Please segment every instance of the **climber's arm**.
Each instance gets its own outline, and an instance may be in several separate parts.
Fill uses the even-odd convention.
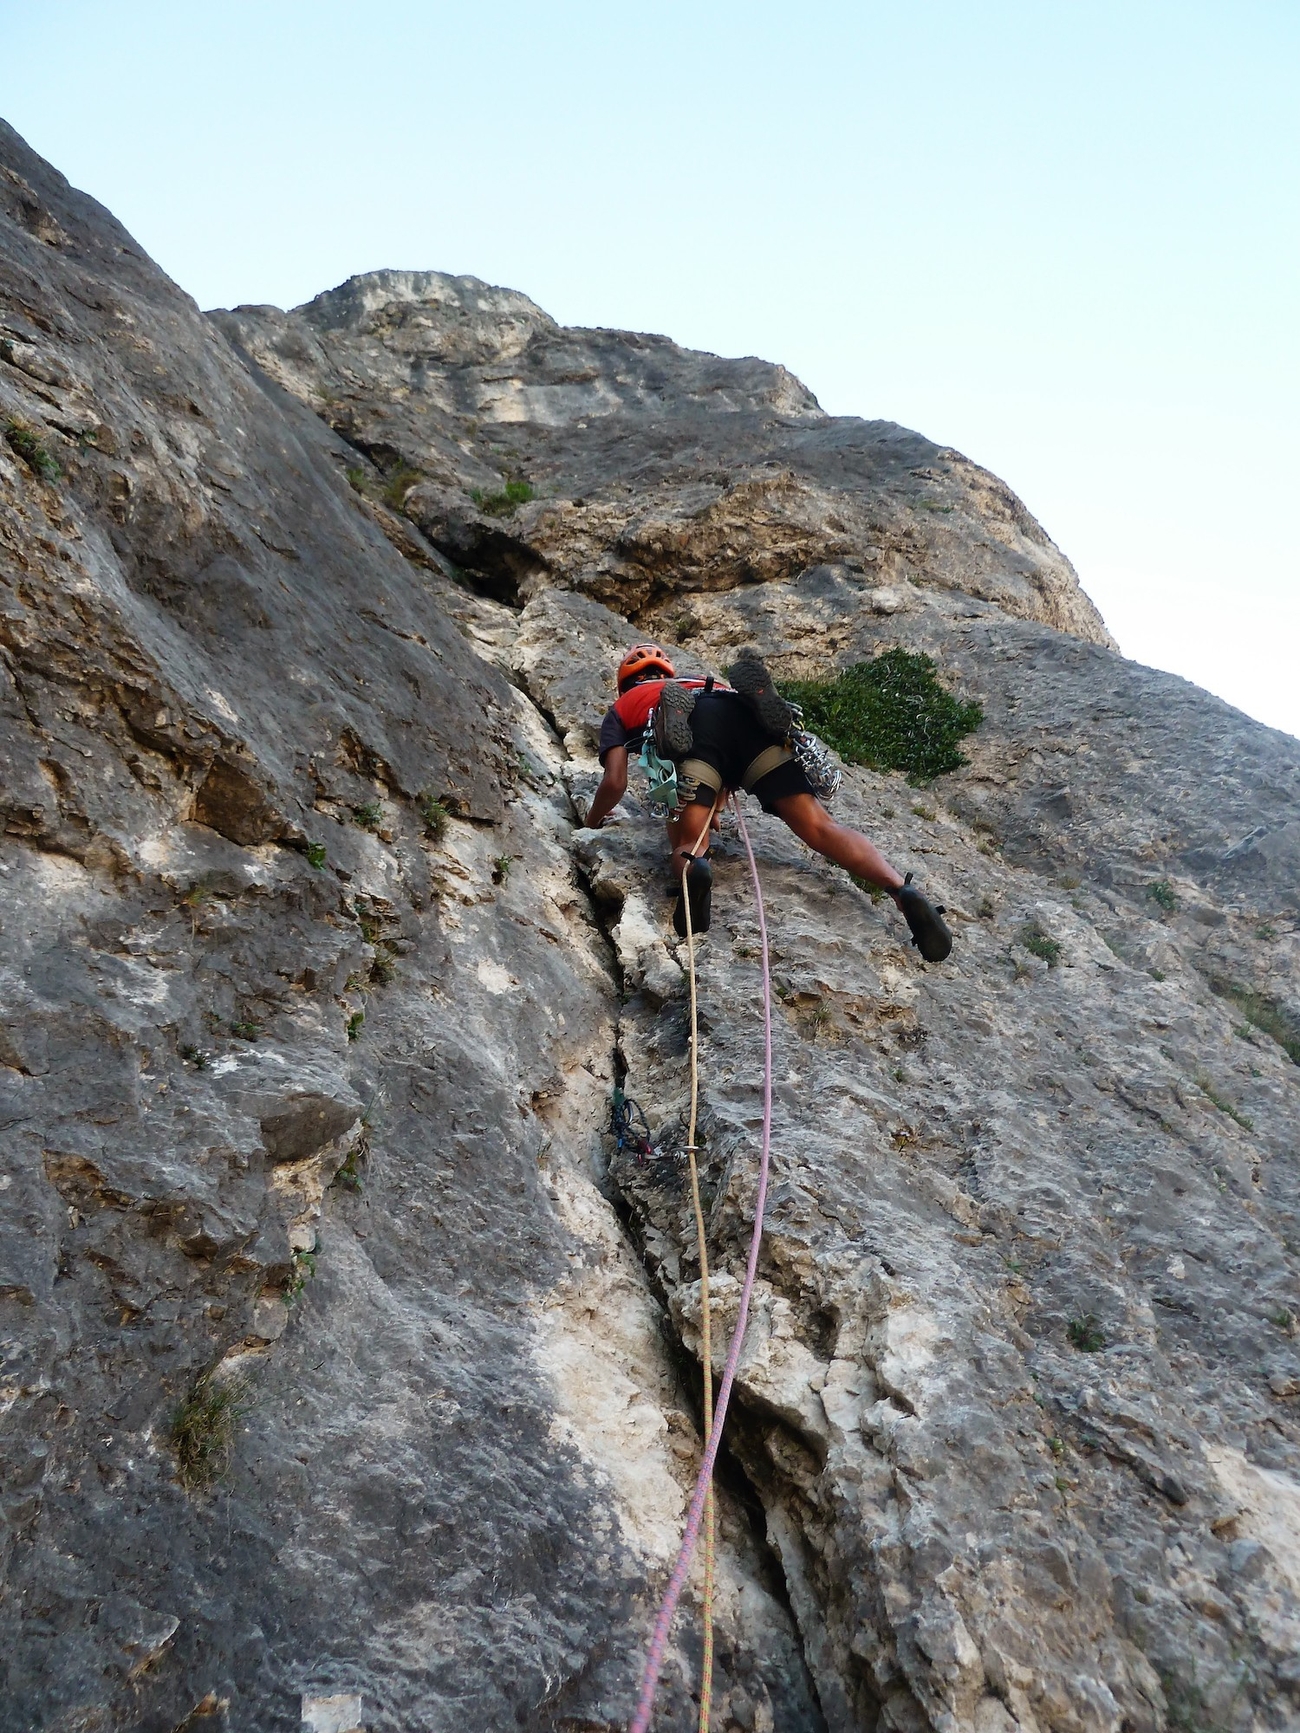
[[[588,810],[585,824],[592,829],[598,827],[609,813],[618,805],[626,791],[628,775],[628,753],[626,747],[609,747],[604,755],[604,775]]]

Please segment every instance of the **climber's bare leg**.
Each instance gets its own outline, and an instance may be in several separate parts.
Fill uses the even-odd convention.
[[[893,894],[903,886],[904,880],[873,843],[857,831],[838,823],[811,793],[799,793],[777,799],[772,803],[778,815],[797,836],[815,850],[852,873]]]
[[[676,816],[668,821],[667,828],[672,857],[671,870],[674,882],[679,882],[686,869],[689,857],[703,852],[706,845],[705,834],[709,827],[711,808],[708,804],[693,802],[680,810]]]

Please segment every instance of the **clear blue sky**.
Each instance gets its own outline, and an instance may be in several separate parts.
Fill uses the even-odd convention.
[[[831,411],[893,418],[963,450],[1007,479],[1073,560],[1128,654],[1187,675],[1270,723],[1300,734],[1300,561],[1295,544],[1300,460],[1300,9],[1293,0],[989,0],[636,3],[361,6],[322,0],[1,2],[0,112],[77,184],[103,200],[200,304],[296,303],[358,271],[397,265],[467,272],[524,290],[562,321],[653,330],[722,354],[755,353],[791,366]]]

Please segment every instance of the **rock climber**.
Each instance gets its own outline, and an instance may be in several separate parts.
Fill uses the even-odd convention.
[[[742,788],[756,796],[765,810],[780,817],[796,836],[827,858],[889,894],[901,912],[924,959],[935,963],[949,956],[952,940],[941,913],[863,834],[837,822],[817,798],[788,740],[796,719],[755,650],[742,649],[730,671],[730,682],[677,678],[673,662],[659,645],[634,645],[622,658],[615,676],[618,696],[602,720],[598,749],[604,775],[587,812],[586,826],[598,829],[626,793],[629,751],[640,749],[655,712],[655,737],[676,766],[679,808],[668,821],[672,879],[679,892],[673,925],[680,936],[685,934],[684,886],[693,932],[707,932],[711,913],[712,868],[703,842],[725,794]]]

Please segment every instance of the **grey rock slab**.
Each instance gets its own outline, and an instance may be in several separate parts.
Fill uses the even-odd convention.
[[[112,221],[5,130],[0,138],[0,407],[58,460],[54,478],[3,443],[0,488],[3,1013],[0,1017],[0,1334],[4,1407],[0,1722],[6,1727],[297,1727],[309,1703],[360,1701],[367,1728],[616,1725],[626,1714],[669,1542],[622,1467],[621,1443],[678,1507],[700,1440],[664,1345],[659,1311],[598,1182],[614,1041],[610,955],[566,850],[571,813],[554,736],[502,670],[500,618],[454,584],[412,528],[396,549],[344,475],[352,450],[240,356]],[[730,1503],[720,1551],[726,1590],[720,1677],[785,1725],[819,1726],[793,1627],[744,1508]],[[629,1415],[583,1408],[588,1342],[649,1386]],[[182,1475],[180,1420],[213,1452],[213,1473]],[[689,1717],[689,1641],[673,1654],[670,1715]],[[580,1297],[607,1264],[616,1330]]]
[[[773,1173],[754,1302],[720,1474],[717,1719],[723,1729],[1085,1733],[1201,1726],[1256,1733],[1297,1726],[1297,1386],[1296,743],[1116,653],[1064,557],[1006,488],[957,454],[889,424],[829,417],[783,368],[691,353],[662,338],[562,329],[523,294],[433,272],[373,272],[298,308],[201,315],[116,224],[5,130],[0,136],[0,414],[39,441],[0,439],[0,1393],[0,1698],[5,1728],[607,1728],[624,1726],[700,1457],[700,1287],[680,1149],[689,1094],[682,949],[669,932],[663,842],[634,790],[606,829],[577,832],[618,651],[657,632],[688,672],[721,671],[745,642],[802,677],[902,645],[985,708],[964,768],[928,788],[850,766],[838,809],[947,904],[957,944],[942,969],[921,965],[898,918],[756,811],[750,821],[768,903],[776,1000]],[[761,1075],[761,992],[747,870],[730,818],[717,844],[714,928],[700,946],[703,1173],[721,1354],[753,1225]],[[698,1576],[670,1645],[657,1726],[696,1724]],[[657,1147],[643,1164],[604,1135],[616,1079],[644,1104]]]

